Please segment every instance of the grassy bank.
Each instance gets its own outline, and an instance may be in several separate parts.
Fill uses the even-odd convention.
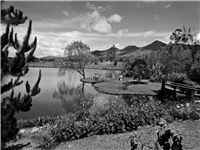
[[[90,64],[92,65],[88,65],[87,64],[86,69],[92,69],[107,70],[121,70],[124,68],[121,66],[115,66],[117,67],[110,65],[103,64],[101,65],[96,65]],[[59,68],[59,66],[57,66],[53,65],[53,62],[48,62],[42,63],[37,62],[33,63],[29,63],[29,67],[33,67],[46,68]]]
[[[183,106],[180,104],[174,104],[174,102],[167,102],[163,104],[153,100],[146,100],[141,97],[137,104],[131,106],[118,106],[114,105],[110,108],[101,111],[96,113],[91,113],[85,110],[74,114],[70,114],[66,116],[54,118],[42,118],[30,120],[23,121],[22,119],[19,123],[19,127],[21,128],[21,139],[30,139],[38,145],[43,148],[48,149],[54,149],[59,146],[66,142],[69,143],[75,143],[75,141],[82,141],[96,137],[101,137],[101,135],[107,137],[111,134],[115,134],[114,137],[123,133],[134,132],[141,128],[151,125],[155,125],[157,121],[161,118],[163,118],[170,123],[171,122],[183,121],[188,120],[200,120],[200,114],[193,109],[193,107]],[[98,149],[98,143],[94,143],[89,146],[93,146]],[[195,135],[194,140],[196,140],[196,136],[194,133],[190,133]],[[151,130],[154,130],[154,134],[156,133],[152,126]],[[141,136],[145,137],[145,132]],[[77,146],[75,149],[79,149]],[[103,150],[106,147],[102,147]],[[188,147],[191,145],[187,145]],[[110,149],[111,147],[107,148]]]
[[[130,142],[130,136],[134,135],[135,134],[140,135],[140,137],[143,141],[143,143],[146,143],[151,139],[155,141],[156,140],[155,127],[151,126],[145,126],[135,131],[124,133],[105,135],[96,135],[82,139],[71,141],[64,142],[59,145],[54,149],[57,150],[65,149],[70,150],[114,150],[112,149],[119,150],[130,150],[131,147]],[[188,120],[189,121],[169,123],[169,125],[180,132],[183,138],[183,149],[186,150],[199,150],[200,144],[200,121],[196,121]],[[20,140],[7,144],[12,148],[21,146],[21,150],[26,150],[41,149],[39,148],[38,147],[38,143],[33,141],[32,139],[27,136],[23,138],[20,139]],[[30,144],[26,146],[26,145],[29,141],[31,143]],[[32,130],[34,129],[29,129]]]

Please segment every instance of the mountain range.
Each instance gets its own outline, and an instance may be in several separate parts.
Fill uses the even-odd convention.
[[[165,46],[167,44],[157,40],[153,42],[148,45],[141,47],[139,47],[135,45],[129,45],[122,49],[119,49],[115,47],[116,55],[119,56],[137,55],[146,54],[151,52],[152,51],[157,50],[161,47]],[[106,50],[96,50],[91,52],[94,56],[98,57],[106,55],[106,53],[112,49],[112,47]]]
[[[157,50],[161,47],[165,46],[167,44],[157,40],[145,46],[141,47],[139,47],[135,45],[129,45],[122,49],[119,49],[115,47],[116,55],[117,56],[121,57],[126,56],[134,55],[135,56],[139,56],[139,55],[151,53],[152,51]],[[111,46],[109,49],[103,50],[95,50],[90,53],[97,57],[104,56],[108,53],[107,52],[111,50],[112,48]],[[47,56],[45,57],[39,58],[40,60],[47,61],[52,61],[60,59],[62,59],[62,57],[51,56]]]

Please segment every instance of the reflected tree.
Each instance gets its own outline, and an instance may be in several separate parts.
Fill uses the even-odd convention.
[[[62,101],[63,107],[65,110],[66,114],[71,113],[75,113],[79,111],[81,111],[88,110],[92,105],[93,107],[93,101],[94,97],[93,95],[89,93],[85,93],[85,83],[83,83],[80,85],[76,87],[71,87],[65,84],[67,83],[63,82],[58,84],[58,91],[56,90],[53,94],[53,98],[58,99],[60,99]]]

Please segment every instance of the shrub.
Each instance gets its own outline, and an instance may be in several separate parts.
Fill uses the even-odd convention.
[[[168,80],[172,82],[183,84],[189,85],[193,86],[197,84],[196,83],[190,80],[186,74],[174,73],[172,73],[168,75]]]
[[[116,60],[114,60],[113,65],[116,66],[118,65],[118,61]]]
[[[21,120],[23,119],[17,121],[18,126],[20,129],[25,128],[35,127],[47,125],[48,124],[53,125],[58,124],[56,123],[64,118],[61,116],[52,117],[54,116],[48,116],[46,117],[39,117],[35,119],[25,120]]]
[[[132,77],[140,79],[145,78],[143,79],[147,79],[150,78],[151,72],[150,68],[149,68],[146,60],[142,57],[138,57],[134,59],[132,59],[130,58],[126,60],[124,67],[124,70],[121,72],[123,73],[125,77]]]
[[[186,74],[172,73],[168,75],[168,80],[172,82],[179,83],[184,83],[187,79],[187,75]]]
[[[150,100],[146,100],[141,97],[138,102],[139,103],[131,107],[127,105],[114,105],[113,107],[105,109],[95,113],[86,112],[82,111],[78,112],[75,114],[69,114],[68,116],[55,118],[53,117],[46,118],[45,117],[46,121],[40,121],[45,119],[44,118],[36,119],[34,124],[32,123],[24,125],[24,126],[28,127],[28,125],[41,125],[45,123],[52,124],[51,127],[47,130],[47,134],[41,135],[42,136],[36,135],[36,139],[42,140],[40,141],[41,147],[48,149],[54,147],[60,143],[63,142],[88,137],[94,135],[112,134],[121,133],[129,131],[137,130],[139,126],[142,126],[154,124],[161,118],[164,118],[167,122],[171,122],[175,119],[182,120],[189,119],[193,119],[195,120],[200,118],[198,113],[194,110],[190,111],[190,112],[185,109],[179,110],[173,102],[166,102],[166,104],[158,103],[158,101]]]
[[[200,83],[200,66],[196,66],[198,67],[192,67],[189,72],[188,75],[189,78],[193,81]]]

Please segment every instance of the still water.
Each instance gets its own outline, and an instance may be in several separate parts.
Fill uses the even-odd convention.
[[[74,113],[80,110],[86,109],[93,112],[100,110],[113,104],[121,104],[125,102],[118,96],[111,95],[99,93],[89,84],[83,84],[80,80],[82,76],[76,72],[68,72],[63,76],[57,76],[58,68],[31,68],[30,69],[27,75],[20,78],[24,81],[23,84],[13,89],[16,97],[20,91],[22,95],[25,93],[25,84],[27,80],[32,87],[37,79],[39,71],[41,69],[42,73],[42,77],[40,83],[41,92],[37,95],[33,97],[32,106],[30,111],[21,113],[16,113],[16,117],[19,119],[30,119],[35,118],[41,116],[47,116],[51,115],[54,116],[71,113]],[[104,70],[86,69],[86,77],[90,77],[96,73],[100,73],[102,77],[111,77],[113,73],[118,76],[120,73],[120,71],[112,70]],[[2,84],[6,83],[12,78],[8,76],[2,80]],[[2,97],[3,98],[10,95],[10,91],[3,94]]]

